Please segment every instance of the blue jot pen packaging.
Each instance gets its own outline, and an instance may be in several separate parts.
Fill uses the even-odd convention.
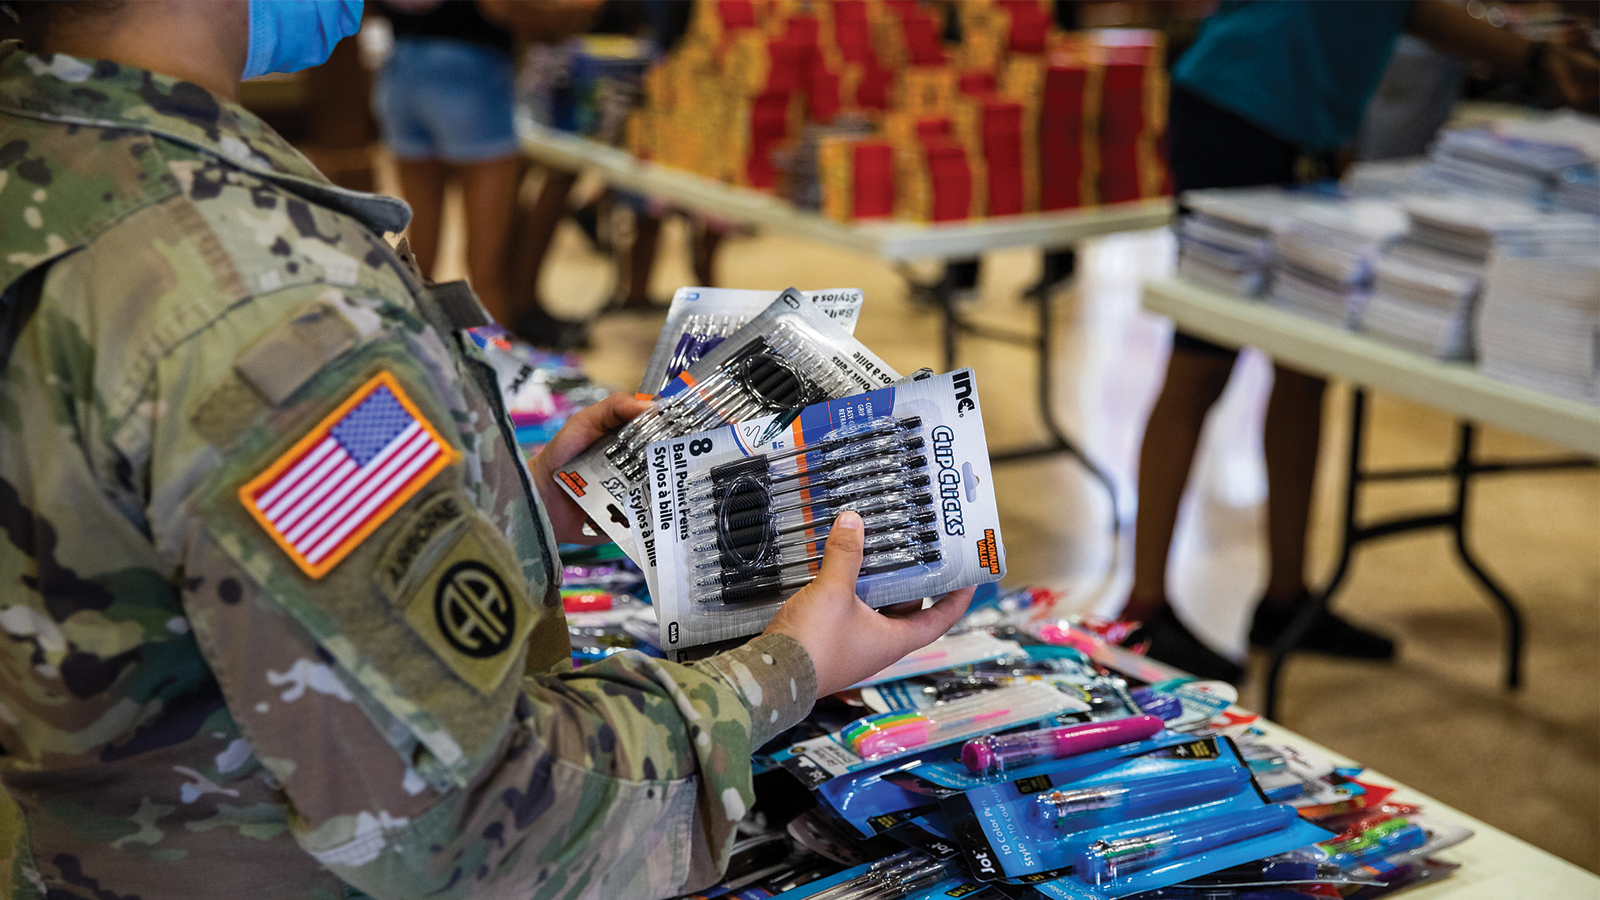
[[[952,744],[893,762],[828,780],[815,786],[817,800],[837,818],[863,839],[894,830],[943,799],[988,786],[1003,787],[1010,785],[1052,786],[1069,784],[1120,764],[1123,759],[1190,742],[1194,739],[1168,733],[1153,738],[1060,759],[1043,760],[1002,774],[973,775],[960,760],[960,745]]]
[[[847,509],[859,513],[865,524],[865,552],[856,593],[873,608],[931,596],[1004,576],[1004,555],[976,380],[971,370],[961,370],[810,405],[787,415],[748,418],[735,424],[654,442],[648,447],[645,504],[653,539],[643,564],[651,571],[664,651],[675,660],[697,646],[758,634],[784,601],[815,577],[833,518]]]
[[[1010,779],[939,800],[973,873],[981,878],[1029,883],[1047,897],[1104,900],[1174,884],[1203,873],[1312,844],[1328,834],[1300,819],[1292,809],[1268,804],[1250,779],[1248,769],[1230,740],[1213,738],[1166,744],[1071,782],[1017,772]]]

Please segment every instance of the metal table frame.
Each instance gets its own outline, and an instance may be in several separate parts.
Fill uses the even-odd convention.
[[[1291,654],[1343,584],[1354,549],[1362,543],[1420,530],[1445,529],[1451,534],[1458,559],[1494,602],[1506,621],[1504,683],[1509,690],[1522,684],[1523,623],[1515,600],[1485,569],[1469,547],[1468,518],[1472,480],[1481,475],[1591,467],[1600,455],[1600,408],[1489,379],[1468,364],[1442,362],[1252,301],[1226,295],[1174,279],[1147,285],[1143,299],[1146,310],[1167,316],[1185,330],[1231,346],[1253,345],[1286,364],[1323,376],[1348,380],[1353,386],[1339,558],[1330,580],[1296,616],[1270,653],[1263,714],[1277,719],[1283,670]],[[1449,466],[1370,470],[1364,462],[1368,388],[1385,389],[1458,416],[1455,454]],[[1359,489],[1368,483],[1441,478],[1453,481],[1453,501],[1448,507],[1369,523],[1359,522]],[[1476,420],[1557,443],[1583,455],[1511,460],[1476,459]]]

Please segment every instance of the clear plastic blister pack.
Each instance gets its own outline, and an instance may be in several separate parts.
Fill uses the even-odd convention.
[[[646,450],[651,443],[756,418],[792,417],[808,405],[896,383],[901,376],[847,333],[812,301],[792,288],[669,383],[655,403],[611,437],[590,448],[556,473],[557,480],[600,528],[643,568],[651,568],[650,517],[645,508]]]
[[[783,292],[701,287],[684,287],[675,292],[661,333],[638,389],[641,399],[654,399],[667,385],[769,306]],[[822,310],[847,333],[854,333],[864,295],[858,287],[798,292]]]
[[[856,593],[873,607],[938,595],[968,585],[998,580],[1004,574],[1004,559],[981,416],[970,369],[809,406],[791,421],[768,417],[655,443],[649,449],[648,507],[654,552],[646,555],[667,653],[760,633],[786,598],[815,579],[835,516],[854,509],[865,521],[864,554]]]
[[[1198,875],[1306,846],[1329,835],[1302,819],[1292,807],[1266,802],[1254,785],[1247,767],[1226,738],[1171,744],[1130,757],[1097,772],[1073,778],[1038,775],[1026,767],[1007,778],[939,800],[974,874],[1032,884],[1041,895],[1066,900],[1105,900],[1177,884]],[[1084,765],[1095,752],[1060,763],[1066,771]]]

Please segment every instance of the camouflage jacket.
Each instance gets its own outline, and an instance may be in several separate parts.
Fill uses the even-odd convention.
[[[773,635],[696,665],[678,665],[627,654],[572,672],[551,538],[481,354],[457,332],[482,310],[460,286],[426,286],[381,235],[406,223],[403,203],[334,187],[254,115],[190,83],[107,62],[32,55],[0,44],[0,662],[0,779],[16,805],[7,813],[12,896],[64,898],[336,898],[364,891],[374,897],[660,897],[712,882],[725,862],[734,826],[752,802],[749,752],[806,712],[816,689],[810,660],[795,641]]]

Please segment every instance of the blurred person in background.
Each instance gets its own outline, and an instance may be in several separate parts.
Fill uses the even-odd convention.
[[[514,0],[383,0],[374,7],[389,19],[394,33],[394,50],[376,77],[373,104],[385,145],[396,158],[402,194],[414,210],[408,238],[422,272],[432,278],[438,255],[445,191],[452,181],[459,184],[465,208],[467,277],[490,313],[500,323],[510,325],[512,309],[507,282],[507,250],[522,165],[513,124],[515,47],[519,40],[557,41],[588,27],[599,0],[546,0],[537,3]]]
[[[568,203],[579,173],[547,168],[534,206],[520,218],[514,244],[514,289],[512,325],[521,336],[537,344],[561,349],[588,344],[585,324],[552,320],[546,312],[539,285],[552,241],[562,219],[570,216],[596,251],[614,256],[616,277],[614,292],[601,308],[601,312],[650,312],[662,308],[649,293],[664,220],[673,213],[681,214],[689,232],[690,263],[697,285],[714,286],[716,259],[722,239],[732,226],[715,218],[677,209],[644,195],[607,188],[582,206],[569,210]],[[687,32],[694,4],[683,0],[603,0],[589,34],[626,36],[644,41],[658,58],[670,52]],[[620,240],[612,241],[625,208],[630,228]],[[588,137],[607,143],[620,143],[621,134],[596,134]]]
[[[1337,175],[1337,156],[1353,138],[1399,38],[1407,32],[1450,56],[1481,60],[1544,86],[1567,104],[1592,108],[1600,89],[1600,73],[1592,49],[1567,43],[1532,41],[1473,17],[1464,7],[1440,0],[1325,0],[1317,2],[1225,0],[1173,67],[1169,118],[1169,160],[1177,194],[1193,189],[1282,184]],[[1224,391],[1238,352],[1179,330],[1175,335],[1164,384],[1149,417],[1139,462],[1134,578],[1121,618],[1139,624],[1123,642],[1146,647],[1150,656],[1202,677],[1238,681],[1244,669],[1197,638],[1171,608],[1166,581],[1169,553],[1181,500],[1207,412]],[[1325,380],[1277,363],[1265,423],[1269,574],[1249,630],[1250,644],[1270,648],[1312,596],[1305,581],[1305,546],[1321,427]],[[1306,633],[1301,648],[1354,658],[1384,660],[1393,657],[1394,642],[1327,611]]]

